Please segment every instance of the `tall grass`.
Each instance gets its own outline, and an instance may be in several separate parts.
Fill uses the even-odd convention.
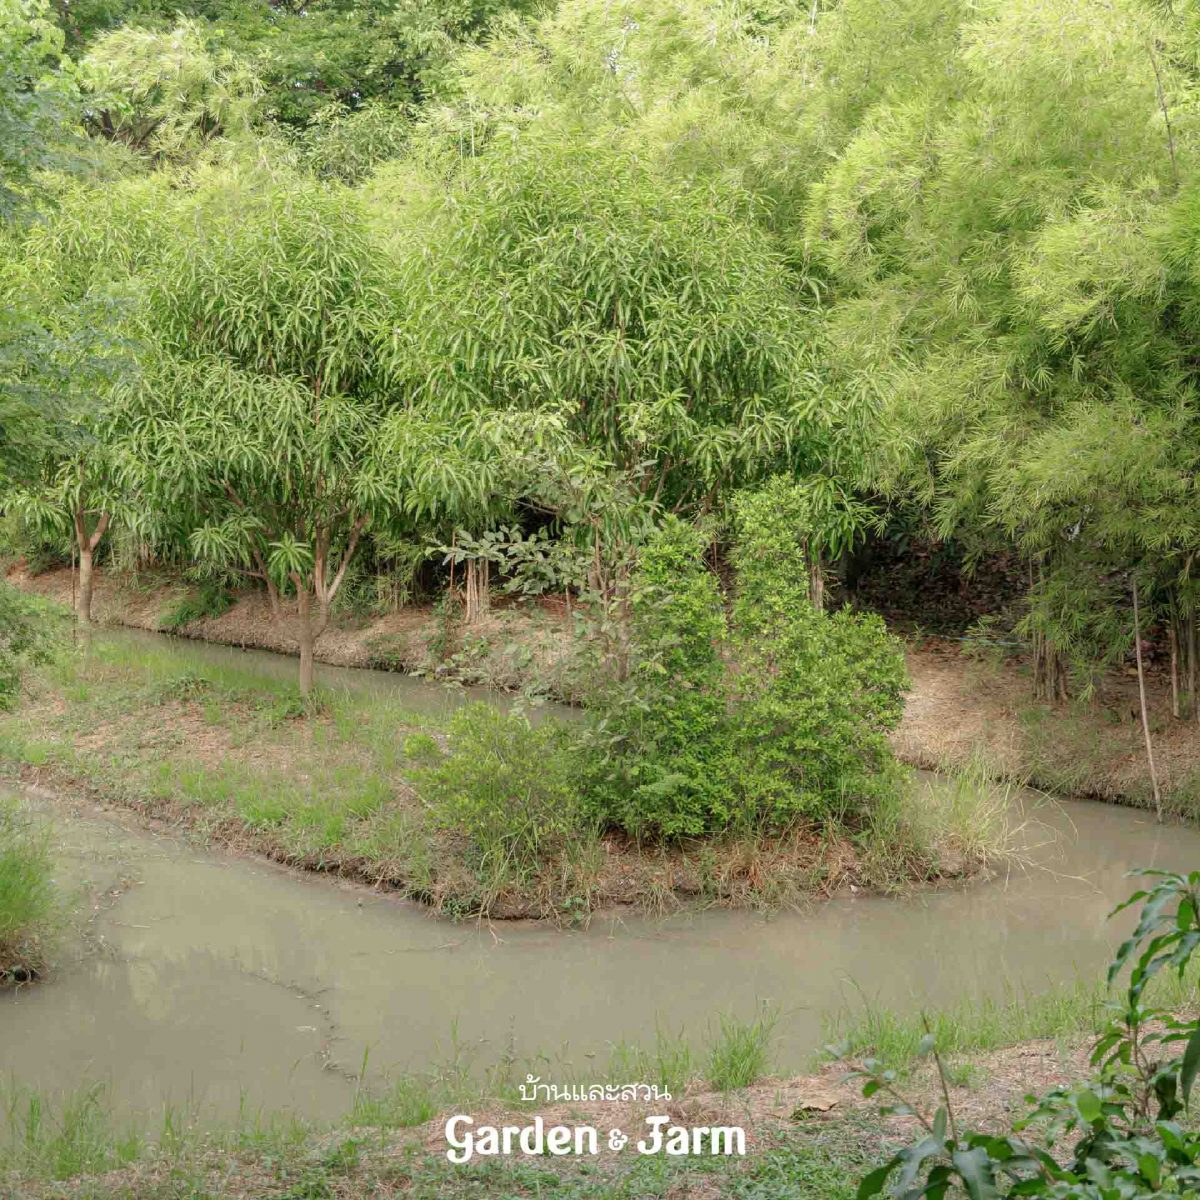
[[[765,1008],[754,1019],[746,1020],[723,1014],[718,1019],[715,1032],[710,1037],[706,1067],[707,1079],[717,1091],[728,1091],[748,1087],[767,1072],[770,1061],[770,1047],[778,1019],[778,1012]]]
[[[948,1056],[981,1053],[1027,1041],[1094,1034],[1107,1022],[1111,994],[1102,981],[1077,980],[1037,992],[1012,989],[1000,998],[969,999],[925,1013],[903,1013],[868,1005],[855,1012],[840,1014],[825,1022],[825,1037],[837,1055],[877,1057],[896,1070],[904,1071],[919,1061],[919,1048],[926,1033],[926,1021],[940,1052]],[[1181,978],[1173,972],[1162,972],[1152,980],[1146,991],[1147,1001],[1178,1012],[1197,1002],[1197,981],[1195,971]]]
[[[996,864],[1021,859],[1022,832],[1027,822],[1018,797],[1022,784],[1012,781],[997,781],[990,777],[982,760],[977,758],[953,772],[928,778],[913,772],[894,800],[878,804],[859,840],[860,866],[868,883],[884,890],[896,890],[917,879],[970,874]]]
[[[55,893],[47,832],[35,827],[14,800],[0,797],[0,975],[19,967],[40,969],[45,943],[55,911]]]
[[[643,1082],[658,1086],[673,1094],[682,1093],[688,1084],[699,1074],[700,1068],[691,1043],[682,1032],[672,1034],[659,1027],[652,1045],[646,1046],[625,1041],[615,1044],[611,1050],[608,1066],[608,1075],[611,1082]]]
[[[304,1144],[315,1128],[289,1115],[264,1115],[243,1111],[229,1124],[217,1130],[194,1107],[165,1104],[155,1120],[118,1116],[108,1085],[91,1082],[61,1096],[50,1096],[30,1086],[0,1083],[0,1195],[10,1195],[2,1190],[5,1178],[29,1181],[61,1181],[113,1171],[153,1156],[179,1162],[194,1154],[215,1150],[232,1151],[240,1149],[279,1155]]]
[[[116,1169],[136,1160],[145,1150],[146,1140],[133,1124],[122,1128],[114,1118],[105,1087],[98,1085],[85,1086],[56,1103],[30,1087],[12,1087],[3,1098],[5,1123],[0,1143],[0,1175],[17,1174],[30,1178],[59,1180]]]

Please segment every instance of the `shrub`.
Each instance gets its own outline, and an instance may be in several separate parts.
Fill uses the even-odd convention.
[[[34,829],[13,800],[0,800],[0,978],[17,966],[36,965],[41,956],[38,946],[54,910],[54,890],[48,841],[45,835]]]
[[[54,631],[52,614],[46,603],[23,595],[7,584],[0,583],[0,710],[7,710],[14,705],[19,694],[21,677],[25,666],[49,659],[54,643]]]
[[[632,670],[629,681],[612,685],[600,704],[602,715],[594,730],[594,741],[601,751],[600,767],[590,794],[599,815],[633,833],[652,832],[670,837],[697,834],[729,825],[733,793],[719,764],[724,752],[727,719],[723,665],[720,654],[726,631],[722,600],[716,579],[702,562],[704,543],[699,531],[670,517],[641,552],[631,583]]]
[[[864,816],[880,799],[893,797],[902,777],[885,735],[900,722],[907,677],[902,651],[878,617],[841,610],[828,615],[811,604],[795,485],[781,478],[760,491],[735,498],[736,536],[734,555],[737,589],[733,612],[733,652],[737,667],[733,685],[733,750],[747,816],[774,825],[785,825],[801,816],[818,818]]]
[[[1129,975],[1122,999],[1111,1002],[1111,1019],[1098,1035],[1090,1059],[1095,1075],[1090,1081],[1047,1091],[1029,1114],[1003,1133],[976,1132],[960,1127],[943,1086],[946,1105],[929,1116],[915,1111],[898,1092],[896,1074],[870,1059],[854,1072],[864,1079],[864,1095],[886,1094],[893,1110],[915,1114],[924,1136],[863,1178],[856,1195],[862,1200],[882,1194],[907,1197],[966,1195],[973,1197],[1028,1196],[1080,1200],[1149,1200],[1164,1196],[1195,1196],[1200,1185],[1200,1140],[1187,1104],[1200,1068],[1200,1021],[1148,1003],[1146,988],[1158,971],[1173,971],[1182,985],[1200,943],[1200,871],[1186,875],[1141,870],[1148,883],[1115,911],[1144,900],[1138,926],[1119,948],[1107,975],[1110,984],[1128,967]],[[927,1032],[918,1051],[933,1056],[944,1086],[945,1074],[933,1033]]]
[[[582,828],[578,776],[578,757],[567,730],[551,721],[533,727],[524,716],[504,713],[485,703],[472,703],[457,710],[449,726],[449,750],[427,755],[412,777],[437,826],[460,833],[472,842],[480,875],[490,879],[531,875],[560,853]]]
[[[232,607],[233,597],[223,585],[210,581],[204,583],[197,589],[179,600],[159,616],[159,623],[162,629],[174,632],[179,631],[194,621],[222,615]]]
[[[818,611],[811,603],[804,552],[806,497],[793,482],[779,479],[765,489],[736,498],[736,594],[731,623],[727,623],[719,584],[702,559],[705,542],[700,532],[670,517],[641,551],[631,586],[631,678],[602,696],[590,734],[597,761],[587,791],[596,815],[633,833],[677,837],[745,827],[784,829],[805,818],[818,823],[865,817],[880,803],[894,801],[902,775],[885,736],[900,720],[906,675],[901,649],[877,617]]]

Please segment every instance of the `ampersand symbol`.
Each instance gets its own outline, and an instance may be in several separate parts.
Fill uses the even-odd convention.
[[[609,1132],[608,1142],[609,1148],[615,1151],[619,1151],[623,1149],[629,1139],[620,1129],[614,1128]]]

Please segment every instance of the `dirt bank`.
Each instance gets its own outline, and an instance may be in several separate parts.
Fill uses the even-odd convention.
[[[978,762],[994,773],[1048,790],[1147,807],[1151,796],[1138,710],[1136,679],[1128,671],[1107,676],[1090,702],[1051,706],[1032,702],[1029,667],[1021,658],[983,659],[965,650],[962,643],[938,638],[909,640],[906,653],[912,684],[902,722],[892,741],[899,756],[912,765],[940,770]],[[339,666],[393,669],[513,690],[530,687],[569,701],[581,701],[585,687],[573,654],[572,623],[563,605],[550,601],[542,604],[498,607],[476,626],[447,625],[431,608],[414,606],[379,616],[339,615],[317,644],[317,660]],[[1189,816],[1200,814],[1200,724],[1171,717],[1168,684],[1159,671],[1150,677],[1151,725],[1160,780],[1170,811]],[[162,630],[170,610],[188,595],[188,588],[143,575],[138,581],[98,573],[93,608],[98,621],[150,630]],[[288,620],[274,621],[264,595],[243,594],[222,615],[200,618],[176,630],[183,637],[294,654],[296,645]],[[69,604],[72,594],[72,573],[65,568],[30,577],[18,569],[8,579],[22,589]]]
[[[391,1131],[351,1127],[310,1137],[284,1148],[249,1145],[150,1157],[126,1168],[66,1182],[29,1186],[20,1194],[44,1200],[110,1200],[183,1194],[167,1189],[183,1180],[215,1200],[249,1196],[292,1200],[301,1195],[349,1200],[367,1196],[460,1199],[485,1195],[520,1197],[552,1194],[570,1200],[632,1195],[697,1200],[750,1195],[792,1196],[802,1200],[849,1200],[857,1180],[896,1146],[913,1141],[918,1132],[913,1118],[880,1116],[876,1101],[863,1101],[857,1084],[843,1082],[844,1067],[837,1063],[814,1075],[765,1079],[748,1088],[719,1094],[698,1083],[666,1104],[574,1103],[535,1108],[498,1105],[459,1108],[479,1126],[527,1125],[540,1116],[545,1127],[591,1125],[599,1132],[597,1158],[503,1158],[452,1166],[446,1161],[445,1112],[422,1125]],[[950,1099],[964,1128],[999,1129],[1024,1105],[1024,1097],[1079,1077],[1086,1069],[1084,1046],[1041,1041],[1012,1046],[979,1057],[973,1086],[951,1086]],[[656,1163],[634,1154],[633,1139],[646,1136],[645,1116],[663,1113],[680,1126],[741,1126],[746,1132],[746,1156],[715,1160],[687,1159]],[[942,1102],[933,1077],[925,1071],[904,1085],[904,1093],[924,1112]],[[606,1133],[616,1128],[632,1138],[620,1152],[609,1147]]]

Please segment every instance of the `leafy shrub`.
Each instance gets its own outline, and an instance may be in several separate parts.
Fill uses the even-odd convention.
[[[533,727],[524,716],[504,713],[480,701],[460,708],[449,723],[449,750],[434,752],[427,743],[420,747],[426,764],[413,771],[414,783],[430,810],[435,825],[464,835],[473,845],[480,874],[492,879],[533,874],[564,849],[581,828],[577,753],[564,727],[548,722]]]
[[[23,669],[28,665],[48,660],[55,642],[53,616],[47,603],[23,595],[7,584],[0,583],[0,710],[7,710],[14,705],[18,696]]]
[[[778,479],[760,491],[735,498],[737,594],[733,610],[733,653],[738,667],[733,682],[733,748],[747,813],[771,824],[785,824],[799,816],[838,817],[865,814],[880,798],[894,796],[900,775],[885,734],[900,722],[907,677],[902,651],[878,617],[841,610],[828,615],[811,604],[803,546],[804,529],[792,520],[794,484]]]
[[[159,616],[160,628],[175,633],[194,621],[219,616],[228,611],[233,605],[233,597],[225,586],[210,581],[203,584],[197,589],[179,600]]]
[[[33,948],[52,914],[55,900],[48,840],[45,835],[35,830],[13,800],[0,800],[0,977],[14,966],[40,957]]]
[[[644,548],[633,577],[631,591],[633,663],[630,680],[611,685],[593,735],[603,752],[601,769],[590,792],[600,815],[636,835],[648,831],[668,836],[691,835],[725,827],[731,819],[732,794],[719,763],[724,753],[727,718],[721,645],[726,632],[722,600],[716,579],[702,563],[704,543],[699,531],[671,517]]]
[[[856,1195],[863,1200],[885,1193],[906,1199],[964,1194],[979,1200],[1005,1196],[1053,1197],[1057,1200],[1145,1200],[1165,1196],[1196,1196],[1200,1187],[1200,1140],[1186,1106],[1200,1067],[1200,1020],[1148,1004],[1144,989],[1160,970],[1174,970],[1182,981],[1200,945],[1200,871],[1184,875],[1158,871],[1139,871],[1150,882],[1114,911],[1144,901],[1135,933],[1122,942],[1107,974],[1110,985],[1128,967],[1128,980],[1122,999],[1113,1002],[1111,1019],[1095,1041],[1090,1060],[1096,1075],[1086,1083],[1049,1090],[1006,1134],[961,1131],[949,1103],[928,1117],[915,1111],[898,1092],[894,1073],[870,1059],[855,1072],[864,1080],[863,1095],[884,1094],[894,1101],[889,1110],[916,1114],[925,1135],[863,1178]],[[920,1052],[934,1056],[939,1075],[946,1078],[933,1034],[926,1034]]]
[[[722,831],[734,826],[785,828],[804,818],[820,822],[866,816],[880,801],[894,799],[901,776],[885,735],[900,719],[906,675],[901,649],[878,618],[842,611],[828,614],[812,606],[803,549],[805,500],[792,482],[780,479],[764,490],[737,498],[736,597],[728,623],[718,582],[703,562],[704,539],[698,531],[671,517],[642,549],[631,586],[631,676],[603,697],[590,735],[597,757],[587,793],[598,816],[633,833],[674,837]]]

